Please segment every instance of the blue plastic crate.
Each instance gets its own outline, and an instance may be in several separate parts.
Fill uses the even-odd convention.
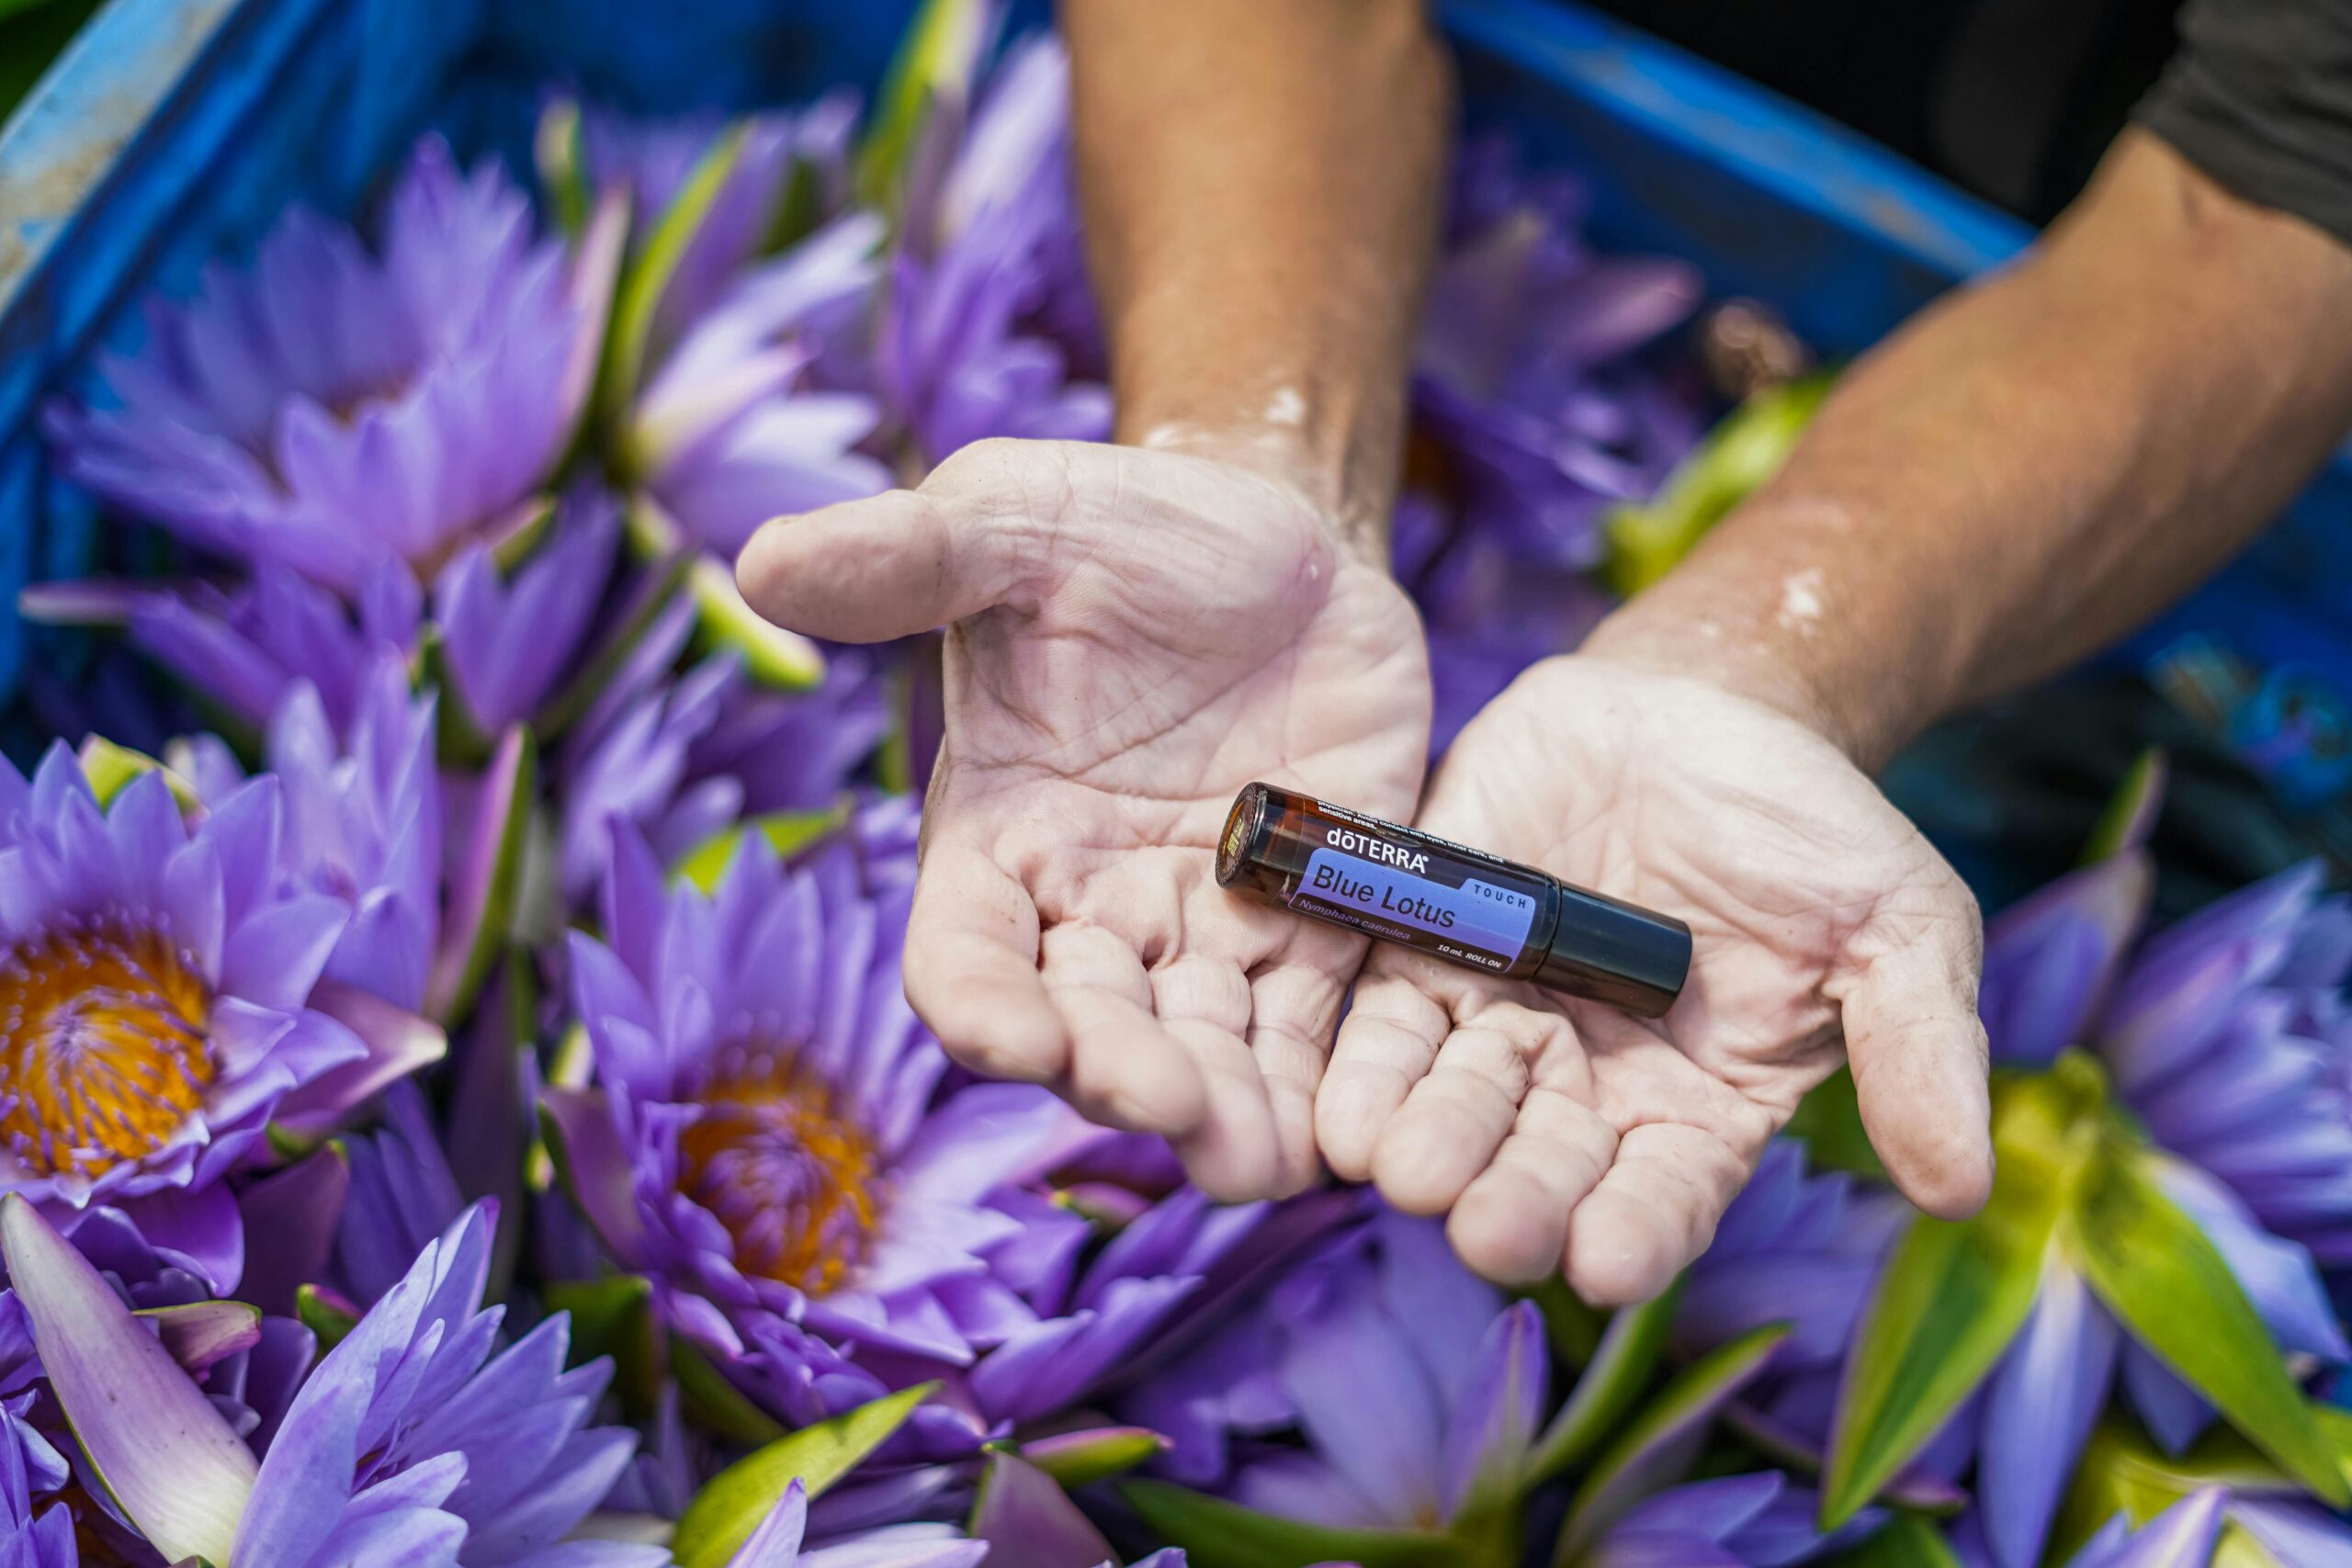
[[[904,26],[912,0],[703,0],[653,7],[634,0],[112,0],[0,136],[0,694],[14,687],[28,642],[10,607],[20,584],[85,570],[93,541],[88,504],[48,475],[36,414],[150,288],[186,289],[205,259],[247,246],[289,199],[347,210],[427,125],[446,126],[463,145],[518,148],[549,78],[638,109],[734,108],[799,99],[831,83],[874,84]],[[2022,225],[1823,119],[1613,21],[1544,0],[1449,0],[1442,12],[1461,51],[1465,101],[1473,126],[1499,126],[1592,184],[1595,238],[1609,247],[1666,250],[1698,262],[1715,288],[1769,300],[1832,356],[1860,352],[1939,291],[2013,254],[2030,237]],[[2194,631],[2351,687],[2352,468],[2340,462],[2248,558],[2125,650],[2141,659]]]

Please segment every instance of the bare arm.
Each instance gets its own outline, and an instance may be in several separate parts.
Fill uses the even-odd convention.
[[[1204,451],[1237,461],[1259,450],[1356,531],[1379,539],[1396,478],[1408,356],[1433,240],[1450,90],[1446,63],[1418,0],[1190,0],[1181,4],[1065,0],[1061,17],[1072,52],[1079,162],[1094,277],[1110,328],[1119,441]]]
[[[2233,198],[2154,136],[2135,130],[2119,141],[2091,188],[2021,265],[1929,311],[1852,370],[1781,475],[1712,536],[1673,576],[1604,623],[1587,650],[1625,662],[1706,677],[1801,716],[1871,767],[1941,713],[2058,669],[2135,626],[2237,551],[2294,491],[2352,421],[2352,250],[2299,220]]]
[[[873,641],[950,622],[944,659],[945,739],[924,814],[925,846],[907,937],[908,995],[950,1052],[977,1070],[1050,1084],[1099,1121],[1170,1136],[1204,1190],[1232,1200],[1299,1190],[1314,1179],[1312,1097],[1364,940],[1244,905],[1216,886],[1214,846],[1236,791],[1261,777],[1404,818],[1419,795],[1428,743],[1430,688],[1419,624],[1388,573],[1382,533],[1396,474],[1412,318],[1432,241],[1448,96],[1444,67],[1417,0],[1066,0],[1080,176],[1125,446],[1021,440],[978,441],[944,460],[920,487],[767,525],[738,568],[749,600],[779,623],[825,637]]]

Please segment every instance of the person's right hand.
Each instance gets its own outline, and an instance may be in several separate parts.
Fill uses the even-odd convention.
[[[945,625],[945,741],[926,805],[922,859],[904,958],[909,998],[952,1054],[975,1070],[1051,1084],[1097,1121],[1171,1135],[1201,1187],[1225,1200],[1297,1190],[1315,1178],[1312,1102],[1340,1003],[1364,953],[1364,938],[1249,904],[1216,886],[1213,848],[1239,787],[1260,778],[1400,818],[1411,813],[1423,772],[1431,696],[1419,618],[1388,575],[1376,533],[1351,531],[1274,459],[1280,435],[1215,447],[1236,460],[1091,443],[991,440],[963,448],[915,489],[768,524],[744,551],[738,571],[748,602],[782,626],[838,641],[878,641]]]
[[[1694,934],[1686,989],[1664,1017],[1650,1021],[1384,946],[1367,964],[1317,1101],[1319,1142],[1338,1175],[1374,1180],[1390,1201],[1414,1213],[1451,1213],[1450,1235],[1467,1264],[1498,1280],[1527,1283],[1560,1269],[1586,1300],[1611,1304],[1651,1297],[1705,1248],[1724,1211],[1804,1093],[1849,1058],[1866,1128],[1891,1177],[1920,1207],[1949,1217],[1978,1207],[1991,1184],[1984,1032],[1974,1010],[1982,946],[1976,901],[1946,863],[1840,750],[1793,716],[1707,680],[1580,654],[1538,663],[1476,716],[1447,754],[1418,820],[1422,829],[1686,919]]]

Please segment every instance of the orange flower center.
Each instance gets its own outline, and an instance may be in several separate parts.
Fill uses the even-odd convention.
[[[880,1206],[876,1154],[863,1130],[837,1111],[831,1089],[793,1072],[787,1061],[758,1055],[715,1077],[696,1097],[702,1113],[680,1134],[680,1189],[719,1220],[732,1237],[738,1269],[817,1295],[834,1290],[864,1258]]]
[[[0,961],[0,1145],[34,1176],[95,1178],[158,1150],[198,1107],[218,1072],[205,1028],[211,999],[194,959],[159,932],[112,915],[64,919],[37,936],[17,942]]]

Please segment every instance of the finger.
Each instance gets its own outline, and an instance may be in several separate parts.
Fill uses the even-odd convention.
[[[1564,1263],[1567,1281],[1581,1298],[1595,1305],[1628,1304],[1654,1298],[1707,1247],[1723,1213],[1747,1179],[1750,1167],[1718,1138],[1693,1127],[1651,1122],[1622,1133],[1614,1157],[1597,1185],[1569,1215]]]
[[[1191,952],[1151,969],[1149,976],[1155,1010],[1161,1023],[1195,1058],[1210,1100],[1202,1127],[1188,1140],[1187,1161],[1208,1174],[1204,1186],[1221,1197],[1284,1195],[1303,1188],[1312,1177],[1310,1137],[1307,1178],[1291,1186],[1294,1163],[1284,1160],[1272,1096],[1256,1055],[1243,1040],[1251,1020],[1252,986],[1238,961]]]
[[[1022,520],[960,494],[944,497],[927,489],[897,491],[766,523],[751,538],[737,560],[737,582],[747,603],[763,617],[797,633],[844,642],[875,642],[928,631],[1002,603],[1016,582]]]
[[[1601,1179],[1614,1157],[1618,1141],[1614,1128],[1595,1111],[1568,1094],[1537,1084],[1522,1102],[1515,1123],[1484,1172],[1476,1177],[1454,1206],[1448,1225],[1449,1237],[1464,1264],[1497,1283],[1518,1286],[1537,1283],[1562,1269],[1571,1215]]]
[[[1941,1218],[1962,1218],[1980,1208],[1991,1191],[1994,1171],[1990,1134],[1986,1035],[1975,1008],[1978,960],[1974,922],[1964,919],[1875,955],[1842,1003],[1843,1026],[1863,1125],[1892,1180],[1917,1207]]]
[[[967,847],[941,845],[922,862],[905,939],[904,987],[910,1002],[954,1058],[976,1072],[1039,1083],[1055,1078],[1068,1066],[1069,1036],[1037,972],[1038,916],[1026,890],[986,856]]]
[[[1198,1128],[1208,1107],[1202,1076],[1190,1052],[1164,1028],[1152,1010],[1150,985],[1137,953],[1124,939],[1099,926],[1074,921],[1051,928],[1042,935],[1040,974],[1047,995],[1069,1036],[1068,1085],[1070,1100],[1089,1117],[1114,1126],[1174,1136]]]
[[[1349,1181],[1371,1177],[1374,1152],[1383,1129],[1431,1065],[1453,1025],[1449,1010],[1413,978],[1396,970],[1376,974],[1369,969],[1357,986],[1351,1009],[1337,1032],[1330,1062],[1317,1097],[1315,1114],[1317,1143],[1335,1174]]]
[[[1515,1122],[1531,1082],[1529,1064],[1540,1051],[1573,1051],[1574,1040],[1563,1017],[1500,1000],[1485,1006],[1448,1035],[1429,1073],[1417,1083],[1380,1134],[1374,1156],[1374,1179],[1390,1203],[1410,1213],[1440,1213],[1451,1208],[1476,1177],[1485,1170]]]
[[[1317,1105],[1345,981],[1328,965],[1286,960],[1262,968],[1250,981],[1251,1015],[1248,1041],[1264,1083],[1274,1122],[1277,1159],[1276,1195],[1287,1196],[1306,1190],[1315,1181],[1317,1169],[1316,1123]],[[1341,963],[1350,969],[1358,954],[1351,951]]]
[[[1272,1196],[1277,1185],[1276,1130],[1266,1085],[1248,1047],[1238,1036],[1199,1019],[1178,1019],[1166,1023],[1167,1032],[1190,1053],[1205,1086],[1206,1110],[1193,1131],[1174,1140],[1193,1183],[1217,1201],[1240,1202]]]

